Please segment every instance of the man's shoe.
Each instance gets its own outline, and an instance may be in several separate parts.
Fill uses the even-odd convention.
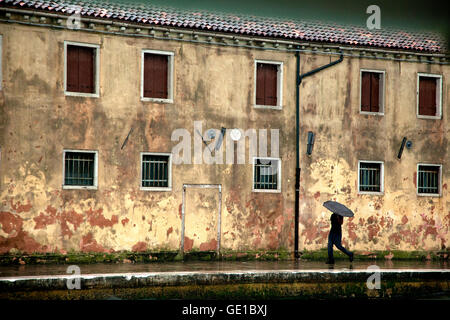
[[[353,260],[354,255],[352,252],[349,257],[351,263]]]

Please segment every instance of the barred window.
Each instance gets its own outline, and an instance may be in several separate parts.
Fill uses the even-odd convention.
[[[271,158],[254,158],[254,164],[253,162],[254,170],[254,175],[253,173],[254,180],[253,187],[254,191],[261,191],[268,190],[266,191],[280,190],[280,177],[281,173],[280,160]]]
[[[164,188],[171,188],[171,156],[167,154],[156,154],[142,153],[142,173],[141,188]]]
[[[359,161],[359,192],[383,192],[383,163],[379,162],[365,162]]]
[[[96,162],[97,154],[96,152],[82,151],[64,151],[64,186],[89,187],[96,187]]]
[[[440,179],[441,165],[418,165],[418,176],[417,180],[418,193],[427,195],[434,194],[440,194]]]

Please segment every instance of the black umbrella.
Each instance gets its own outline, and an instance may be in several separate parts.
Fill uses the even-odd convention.
[[[334,201],[327,201],[323,203],[323,206],[330,210],[331,212],[335,213],[344,217],[353,217],[354,215],[354,213],[348,208],[344,205],[338,202]]]

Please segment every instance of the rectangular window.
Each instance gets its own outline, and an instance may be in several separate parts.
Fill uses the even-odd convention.
[[[281,160],[278,158],[259,158],[255,157],[253,161],[253,191],[272,192],[279,192],[281,189],[280,181],[281,173]]]
[[[440,191],[441,179],[441,170],[442,166],[440,165],[419,164],[417,172],[417,191],[419,195],[440,195],[441,189]]]
[[[360,193],[372,193],[379,194],[384,192],[384,186],[383,182],[384,178],[384,169],[383,162],[379,162],[359,161],[358,166],[358,189]]]
[[[171,190],[171,154],[153,153],[141,153],[141,170],[142,174],[141,179],[141,189],[146,190],[161,190],[159,191]]]
[[[360,109],[362,113],[384,113],[384,71],[365,70],[361,70],[361,104]]]
[[[422,118],[441,118],[442,88],[442,76],[439,75],[423,74],[418,73],[418,86],[417,93],[418,97],[417,100],[418,106],[417,108],[418,116]]]
[[[97,188],[97,151],[68,150],[64,150],[64,182],[63,187],[68,189],[73,188]]]
[[[173,102],[172,91],[173,57],[173,53],[167,52],[148,50],[144,50],[142,53],[142,60],[141,99],[145,101],[151,101],[171,103]]]
[[[261,61],[256,60],[255,63],[255,107],[266,107],[278,109],[281,109],[282,105],[282,96],[281,92],[282,84],[282,68],[283,64],[281,62]]]
[[[70,95],[90,97],[98,97],[98,69],[99,57],[98,59],[99,46],[95,45],[75,43],[71,42],[65,42],[65,94]]]

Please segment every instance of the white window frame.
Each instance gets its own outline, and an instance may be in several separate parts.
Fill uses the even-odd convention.
[[[172,153],[167,153],[145,152],[141,152],[140,155],[140,171],[139,176],[140,186],[140,190],[145,191],[171,191],[172,189]],[[142,182],[143,157],[145,155],[167,156],[169,157],[168,166],[168,187],[143,187]]]
[[[173,90],[174,84],[173,86],[174,80],[173,82],[174,76],[174,52],[157,50],[143,49],[141,53],[141,76],[140,93],[140,97],[141,101],[155,102],[160,103],[173,103]],[[144,59],[145,53],[160,55],[164,55],[168,56],[168,77],[167,82],[168,80],[168,97],[167,99],[144,97]]]
[[[436,74],[420,73],[420,71],[417,75],[416,97],[416,112],[417,118],[424,119],[442,119],[442,115],[443,89],[443,82],[442,75]],[[420,81],[419,81],[421,76],[428,77],[432,77],[438,79],[438,83],[436,87],[437,88],[436,97],[438,105],[437,107],[438,115],[434,116],[420,115],[419,112],[419,87]]]
[[[385,102],[386,74],[385,70],[365,69],[360,69],[359,86],[359,114],[384,116],[385,112]],[[379,94],[379,100],[381,103],[380,110],[382,111],[376,112],[361,111],[362,93],[362,74],[363,72],[367,72],[378,73],[382,75],[382,82],[381,80],[382,87]]]
[[[358,194],[377,195],[384,195],[384,161],[361,160],[360,160],[358,160],[358,169],[357,182],[357,186]],[[372,191],[360,191],[360,164],[362,163],[370,163],[381,164],[380,173],[380,192]]]
[[[417,196],[432,197],[441,197],[442,195],[442,164],[422,163],[418,163],[417,166],[416,171],[417,175],[416,182],[416,192]],[[418,178],[419,172],[419,166],[434,166],[439,167],[439,182],[438,189],[439,193],[433,193],[435,194],[429,193],[419,193],[419,176]]]
[[[95,98],[99,98],[100,94],[99,85],[100,81],[99,76],[100,78],[100,45],[94,44],[77,42],[69,41],[64,41],[64,94],[67,96],[90,97]],[[93,48],[95,49],[95,57],[94,61],[95,65],[94,68],[95,68],[94,72],[95,82],[94,84],[95,88],[95,93],[87,93],[67,91],[67,45],[72,45],[77,46]]]
[[[259,157],[253,157],[252,166],[252,192],[274,193],[281,193],[281,173],[282,175],[281,166],[281,158],[271,157],[263,157],[257,156]],[[277,181],[277,189],[255,189],[255,167],[256,159],[275,160],[279,161],[278,162]]]
[[[283,68],[283,62],[279,61],[262,60],[256,59],[254,62],[254,89],[253,106],[255,107],[253,108],[282,110],[283,104]],[[277,106],[265,105],[257,105],[256,102],[257,79],[257,63],[268,64],[272,64],[277,65]]]
[[[62,158],[63,164],[63,175],[62,188],[65,189],[82,189],[97,190],[98,188],[98,151],[96,150],[88,150],[68,149],[64,149],[63,152],[63,160]],[[94,159],[94,185],[92,186],[83,186],[65,185],[65,158],[66,152],[88,153],[92,153],[95,155]]]

